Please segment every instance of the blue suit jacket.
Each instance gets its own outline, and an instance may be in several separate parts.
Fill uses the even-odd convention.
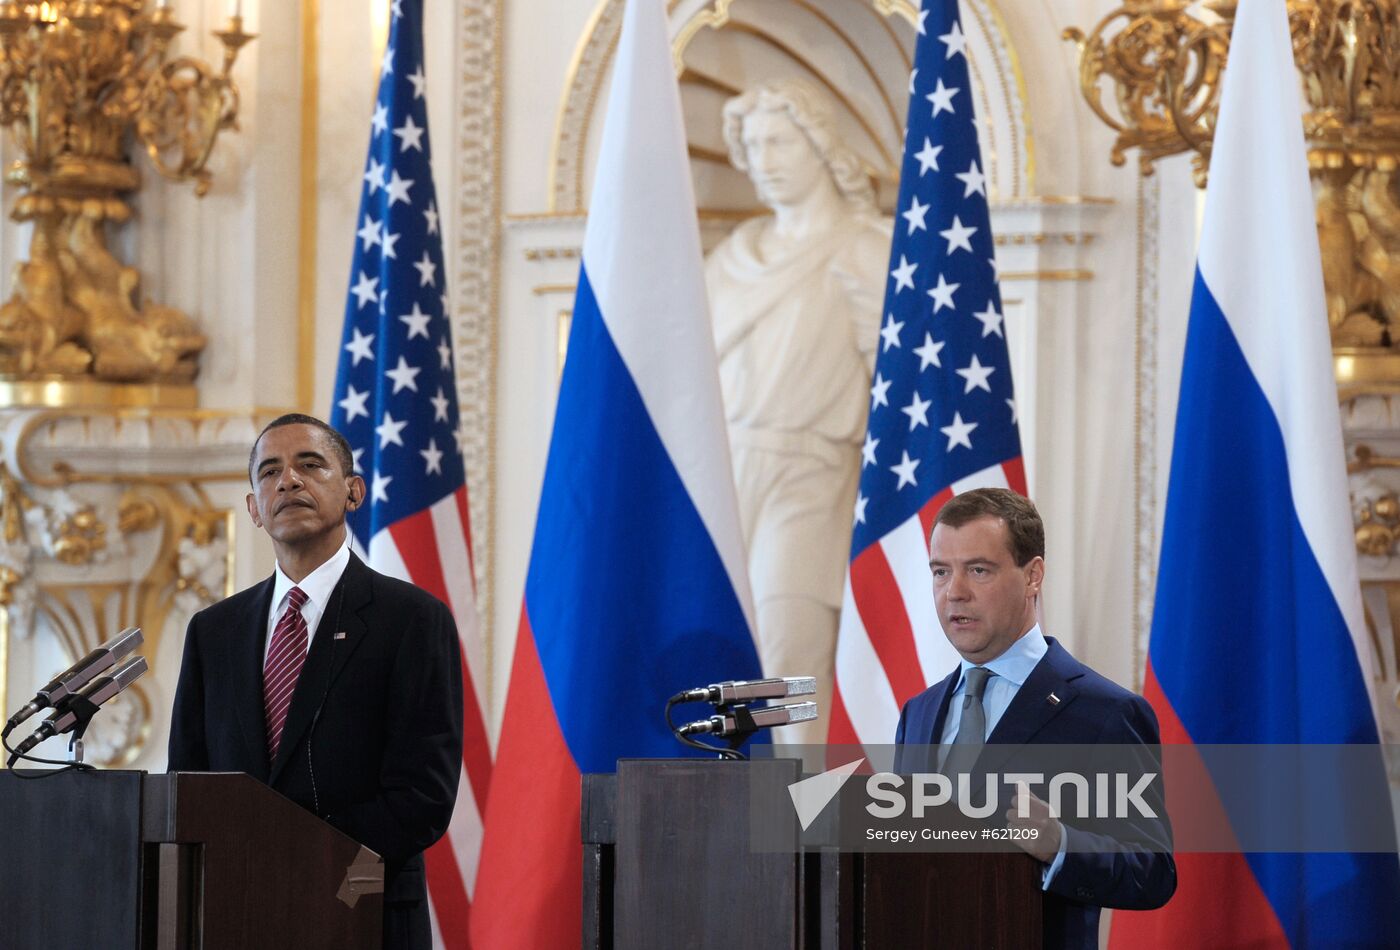
[[[988,747],[976,765],[980,771],[999,767],[996,745],[1045,744],[1105,744],[1142,746],[1144,756],[1156,756],[1149,748],[1160,744],[1158,724],[1149,703],[1077,662],[1055,639],[1047,637],[1048,650],[1019,690],[988,739]],[[1064,825],[1068,849],[1064,862],[1045,895],[1043,917],[1044,947],[1097,948],[1101,907],[1147,910],[1163,906],[1176,890],[1176,871],[1164,802],[1149,800],[1163,820],[1140,828],[1143,838],[1155,843],[1151,849],[1088,851],[1087,831]],[[958,671],[911,699],[902,710],[895,741],[897,745],[933,745],[939,741]],[[927,767],[897,754],[896,771],[932,771]]]

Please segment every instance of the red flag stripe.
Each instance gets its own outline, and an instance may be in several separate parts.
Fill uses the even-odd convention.
[[[425,509],[394,524],[388,529],[412,582],[445,602],[449,603],[447,588],[441,569],[437,542],[430,511]],[[491,770],[489,744],[484,720],[471,676],[465,675],[467,660],[463,650],[464,727],[463,761],[478,811],[484,814]]]
[[[462,878],[459,861],[449,837],[445,835],[424,852],[425,869],[429,895],[444,948],[469,948],[471,901]]]
[[[905,608],[902,593],[880,545],[875,543],[863,551],[851,564],[851,583],[855,604],[898,704],[902,704],[925,687],[913,634]]]

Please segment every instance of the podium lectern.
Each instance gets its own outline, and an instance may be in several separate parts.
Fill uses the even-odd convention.
[[[381,946],[383,866],[379,857],[271,789],[243,774],[86,771],[31,778],[10,773],[0,774],[0,812],[6,828],[0,835],[0,905],[3,909],[3,945],[17,947],[71,947],[152,950],[275,948],[368,950]]]
[[[963,946],[1033,950],[1041,946],[1042,899],[1039,866],[1024,853],[853,853],[796,845],[790,854],[752,848],[749,808],[751,780],[788,784],[801,778],[798,761],[780,759],[734,762],[695,759],[619,760],[617,774],[582,776],[582,832],[584,853],[583,946],[587,950],[628,950],[632,948],[789,947],[799,950],[885,950],[892,947]]]

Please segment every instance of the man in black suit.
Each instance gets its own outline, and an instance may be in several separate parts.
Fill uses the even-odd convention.
[[[461,767],[463,698],[457,631],[448,607],[418,588],[375,572],[350,552],[346,516],[364,501],[365,483],[354,473],[351,450],[341,434],[314,417],[290,413],[271,422],[256,440],[250,459],[249,515],[272,539],[278,567],[270,578],[193,616],[188,628],[169,741],[170,770],[244,772],[265,783],[381,855],[386,862],[384,940],[385,948],[429,948],[431,941],[422,852],[445,833],[454,806]]]
[[[898,746],[943,746],[942,750],[899,749],[897,771],[951,770],[1010,771],[1003,763],[1011,744],[1114,745],[1150,771],[1160,737],[1155,716],[1146,701],[1080,664],[1055,640],[1042,635],[1036,617],[1036,602],[1044,575],[1044,528],[1034,504],[1006,489],[978,489],[955,496],[939,512],[930,538],[930,561],[937,612],[944,631],[963,661],[947,678],[911,699],[902,710],[895,741]],[[1125,845],[1055,819],[1044,802],[1029,794],[1026,803],[1030,817],[1019,817],[1019,802],[1006,810],[1008,824],[1035,830],[1036,837],[1012,839],[1042,864],[1044,947],[1097,948],[1100,907],[1151,909],[1164,905],[1174,892],[1177,878],[1166,819],[1133,825],[1133,844]],[[1148,794],[1157,814],[1166,815],[1159,792]],[[923,754],[940,754],[938,764],[921,760]]]

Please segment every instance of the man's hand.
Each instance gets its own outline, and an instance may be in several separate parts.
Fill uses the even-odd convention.
[[[1010,829],[1032,829],[1037,833],[1033,836],[1013,838],[1015,844],[1044,864],[1048,864],[1054,860],[1058,852],[1063,832],[1059,820],[1051,814],[1048,804],[1022,788],[1017,794],[1005,814]]]

